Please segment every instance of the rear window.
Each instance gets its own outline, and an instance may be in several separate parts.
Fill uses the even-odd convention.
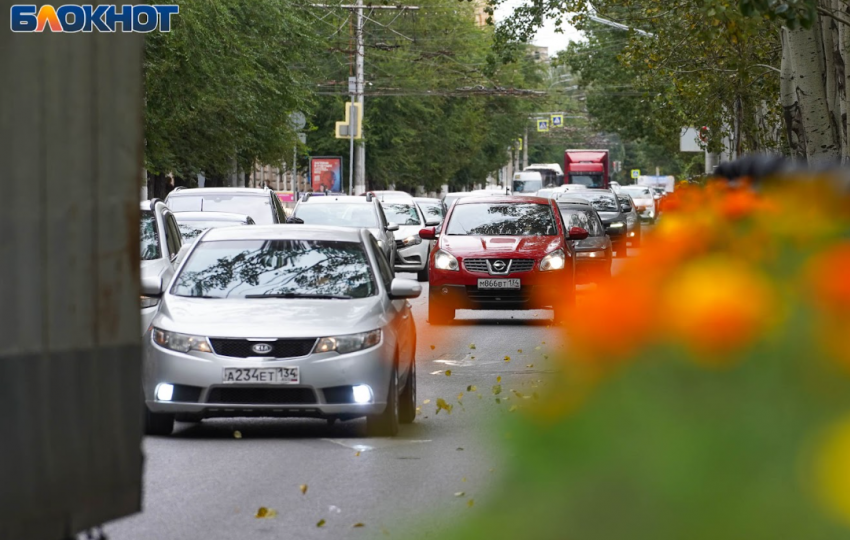
[[[616,213],[620,212],[620,209],[612,194],[604,192],[601,193],[589,191],[579,191],[570,192],[569,197],[572,198],[578,198],[586,200],[590,202],[594,210],[598,212],[612,212]]]
[[[560,207],[559,209],[562,215],[566,228],[579,227],[588,231],[589,236],[596,237],[604,236],[605,232],[602,224],[595,211]]]
[[[514,194],[526,194],[535,193],[539,190],[543,188],[543,184],[541,180],[514,180],[512,186],[512,190]]]
[[[345,227],[370,228],[378,228],[378,220],[373,204],[365,203],[334,203],[308,202],[297,205],[293,216],[303,220],[304,224],[319,225],[329,225]]]
[[[141,244],[141,260],[156,260],[162,257],[155,216],[152,211],[141,211],[141,218],[140,236]]]
[[[386,216],[387,221],[396,223],[401,226],[416,225],[422,225],[422,223],[415,205],[411,204],[395,203],[384,202],[382,206]]]
[[[170,195],[167,200],[167,204],[173,212],[196,211],[211,211],[224,212],[247,215],[251,217],[256,224],[274,224],[270,197],[263,195],[216,194],[200,195],[176,195]]]
[[[461,204],[454,208],[449,222],[446,229],[446,234],[451,235],[515,236],[553,236],[559,234],[552,210],[549,205],[533,203],[481,203],[479,204]]]

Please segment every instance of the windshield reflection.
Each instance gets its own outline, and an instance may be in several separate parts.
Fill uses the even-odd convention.
[[[415,206],[406,204],[394,203],[381,203],[388,222],[394,222],[401,226],[412,225],[422,225],[420,218]]]
[[[613,195],[609,193],[599,193],[579,191],[574,191],[569,193],[569,198],[580,198],[589,201],[594,210],[598,212],[619,212],[619,209]]]
[[[152,211],[141,211],[141,218],[140,236],[141,244],[141,260],[155,260],[161,258],[161,253],[156,225],[156,221]]]

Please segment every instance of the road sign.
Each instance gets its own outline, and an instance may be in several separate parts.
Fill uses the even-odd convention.
[[[632,169],[631,172],[631,178],[633,179],[637,179],[640,175],[640,170],[638,169]]]
[[[537,122],[537,131],[540,132],[548,132],[549,130],[549,120],[545,119],[538,119]]]
[[[355,102],[346,102],[345,115],[345,120],[341,122],[336,122],[335,131],[335,137],[345,139],[351,138],[359,140],[362,136],[362,104]]]
[[[306,124],[306,118],[304,114],[300,112],[294,112],[289,115],[289,119],[291,127],[296,130],[301,130]]]
[[[517,146],[518,150],[522,150],[523,148],[523,138],[521,137],[517,139]]]
[[[307,137],[306,133],[298,133],[297,135],[299,140],[302,144],[306,144],[307,138]]]
[[[551,115],[550,119],[551,123],[551,127],[556,128],[563,127],[563,115],[561,114],[554,114],[556,115]]]

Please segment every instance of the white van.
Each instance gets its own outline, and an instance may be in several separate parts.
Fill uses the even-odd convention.
[[[512,186],[512,191],[514,195],[533,195],[543,188],[543,179],[540,172],[528,171],[524,172],[518,172],[514,174]]]

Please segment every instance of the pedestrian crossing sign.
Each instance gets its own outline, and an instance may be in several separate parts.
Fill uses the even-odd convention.
[[[521,137],[517,139],[517,146],[518,150],[522,150],[523,148],[523,137],[522,139]]]
[[[563,115],[561,114],[557,114],[555,115],[551,115],[551,125],[554,129],[555,128],[563,127]]]
[[[545,119],[540,119],[542,120],[537,120],[537,131],[540,132],[548,132],[549,130],[549,120]]]
[[[631,172],[631,178],[633,179],[637,179],[640,175],[640,170],[638,169],[632,169]]]

